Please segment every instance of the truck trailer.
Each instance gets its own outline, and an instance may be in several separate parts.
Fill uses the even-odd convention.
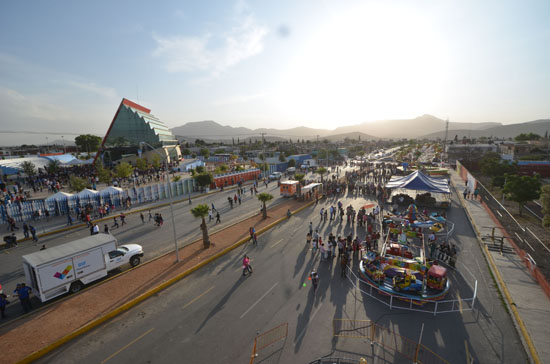
[[[116,238],[109,234],[97,234],[88,237],[23,256],[23,266],[28,286],[32,288],[36,296],[43,302],[47,301],[68,292],[75,293],[81,290],[83,286],[106,276],[110,271],[128,263],[133,266],[138,265],[143,254],[142,246],[135,244],[117,246]]]

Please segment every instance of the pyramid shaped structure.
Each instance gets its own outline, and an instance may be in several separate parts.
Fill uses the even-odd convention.
[[[103,140],[95,159],[101,158],[104,164],[108,165],[112,165],[125,158],[133,156],[137,156],[140,149],[140,143],[145,142],[156,149],[158,148],[165,149],[166,153],[173,158],[177,158],[181,155],[176,138],[163,122],[151,114],[151,110],[129,100],[124,98],[121,102]]]

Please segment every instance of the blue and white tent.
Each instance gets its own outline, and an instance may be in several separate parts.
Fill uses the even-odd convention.
[[[451,194],[448,183],[445,179],[435,178],[428,176],[420,171],[416,171],[404,177],[400,177],[394,176],[386,183],[385,187],[392,189],[405,189],[421,191],[425,191],[433,193]]]

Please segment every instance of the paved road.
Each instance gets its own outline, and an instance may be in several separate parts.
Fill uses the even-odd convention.
[[[189,244],[202,236],[199,229],[200,221],[192,216],[190,209],[200,203],[214,204],[220,212],[222,224],[215,225],[215,221],[209,222],[209,229],[218,229],[240,220],[244,217],[258,213],[261,205],[255,196],[250,195],[249,186],[246,186],[246,191],[241,206],[237,203],[231,210],[227,200],[227,196],[234,196],[236,190],[230,190],[194,199],[191,206],[185,201],[174,205],[177,238],[179,246]],[[119,244],[130,243],[138,243],[144,247],[145,255],[144,260],[151,259],[174,249],[173,232],[169,206],[152,210],[152,213],[159,212],[163,215],[164,223],[163,227],[156,227],[153,221],[148,222],[147,213],[144,213],[146,223],[142,224],[139,215],[133,214],[126,217],[127,224],[118,228],[111,228],[114,221],[110,220],[100,223],[100,230],[103,231],[103,224],[108,223],[111,232],[117,239]],[[17,283],[25,281],[21,256],[38,251],[43,243],[48,247],[60,245],[89,235],[89,228],[80,228],[41,238],[38,243],[24,242],[17,247],[0,252],[0,282],[6,294],[11,294]],[[281,201],[276,182],[271,182],[267,189],[262,183],[258,189],[258,193],[266,191],[274,195],[274,199],[268,203],[268,206]],[[19,304],[13,300],[15,303],[10,304],[6,311],[10,319],[22,315],[22,310]],[[38,299],[34,298],[33,303],[40,306]]]
[[[248,363],[255,333],[266,331],[288,321],[288,338],[269,353],[261,352],[256,363],[306,363],[335,351],[365,354],[371,363],[411,363],[410,359],[397,356],[379,346],[371,347],[364,339],[332,339],[332,320],[343,318],[373,321],[411,339],[418,340],[421,324],[425,324],[422,343],[453,363],[465,363],[468,353],[479,363],[526,363],[526,358],[515,329],[499,298],[465,215],[455,196],[448,217],[458,225],[453,241],[460,247],[458,268],[464,276],[473,275],[478,278],[478,295],[476,310],[437,315],[407,311],[391,310],[373,299],[355,291],[349,281],[340,277],[340,267],[335,263],[319,261],[306,246],[305,237],[309,220],[318,225],[320,208],[329,204],[321,203],[313,210],[305,210],[259,237],[259,247],[246,245],[221,258],[133,309],[44,357],[40,362],[151,363],[179,362],[194,363]],[[251,257],[254,272],[250,277],[241,278],[241,260],[244,252]],[[321,279],[319,290],[314,296],[307,277],[314,266],[318,269]],[[323,232],[347,233],[353,229],[346,225],[324,223],[319,225]],[[472,293],[457,273],[453,278],[453,285],[461,286],[451,295]],[[346,198],[343,202],[358,207],[367,200]]]

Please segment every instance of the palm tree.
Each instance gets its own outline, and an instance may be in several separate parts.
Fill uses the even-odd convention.
[[[262,210],[264,219],[267,218],[266,203],[266,202],[271,200],[273,199],[273,195],[264,192],[257,195],[258,200],[260,200],[263,204],[263,208]]]
[[[210,247],[210,243],[205,217],[208,216],[209,210],[209,206],[206,204],[199,204],[199,205],[192,209],[191,208],[191,212],[195,218],[201,218],[202,220],[200,227],[202,231],[203,237],[203,245],[206,250]]]
[[[305,179],[305,174],[297,173],[294,176],[295,180],[299,181],[299,183],[297,187],[297,195],[300,196],[301,194],[301,188],[303,183],[304,177]]]
[[[324,175],[327,171],[327,169],[323,167],[322,167],[317,170],[318,175],[319,173],[321,177],[321,184],[323,181],[323,173]]]

